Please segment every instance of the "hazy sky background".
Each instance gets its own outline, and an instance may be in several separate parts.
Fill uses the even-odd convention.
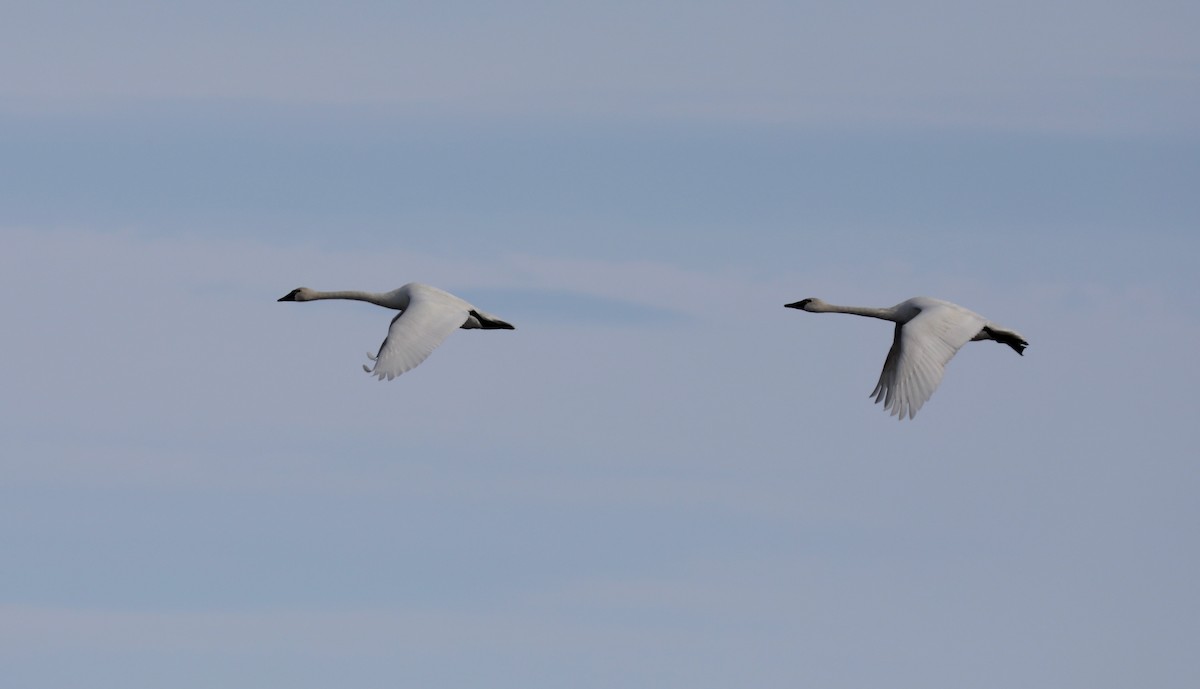
[[[1193,2],[696,3],[94,2],[10,3],[0,14],[0,308],[4,327],[0,377],[0,667],[12,686],[38,688],[639,687],[1189,688],[1200,682],[1200,466],[1196,460],[1200,337],[1200,6]],[[782,309],[801,297],[884,307],[921,293],[957,301],[1030,339],[1025,358],[990,342],[965,346],[915,422],[896,423],[868,399],[892,336],[887,323]],[[417,370],[380,384],[358,368],[385,335],[390,313],[363,303],[276,304],[292,288],[389,290],[412,280],[436,284],[517,325],[516,332],[457,332]]]

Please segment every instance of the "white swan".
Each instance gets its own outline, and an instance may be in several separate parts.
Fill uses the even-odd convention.
[[[980,315],[953,303],[927,297],[915,297],[889,308],[879,308],[831,305],[815,298],[804,299],[784,306],[814,313],[846,313],[894,321],[896,325],[893,344],[887,356],[877,385],[871,396],[899,419],[912,418],[933,393],[941,381],[945,365],[965,343],[974,340],[993,340],[1008,345],[1021,355],[1028,343],[1020,334],[992,323]]]
[[[391,322],[388,334],[376,355],[366,354],[374,362],[372,367],[363,366],[364,370],[382,379],[390,380],[417,366],[455,329],[516,329],[512,325],[477,309],[467,302],[443,290],[419,283],[410,283],[389,292],[375,293],[356,291],[341,291],[323,292],[303,287],[296,289],[276,301],[291,301],[302,302],[325,299],[347,299],[363,301],[402,311]]]

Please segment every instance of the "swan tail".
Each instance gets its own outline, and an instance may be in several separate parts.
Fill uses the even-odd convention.
[[[984,339],[990,339],[1009,346],[1021,356],[1029,343],[1019,334],[1014,331],[1008,330],[992,325],[986,325],[981,332]]]
[[[478,310],[471,310],[470,313],[479,323],[479,328],[487,330],[492,329],[499,329],[516,330],[514,326],[494,316]]]

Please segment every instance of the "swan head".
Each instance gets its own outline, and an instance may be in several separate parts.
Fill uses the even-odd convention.
[[[792,308],[805,311],[814,312],[819,312],[822,307],[826,305],[822,300],[815,298],[807,298],[796,302],[784,305],[787,308]]]
[[[310,300],[313,290],[305,287],[300,287],[290,292],[277,300],[278,302],[291,301],[301,302]]]

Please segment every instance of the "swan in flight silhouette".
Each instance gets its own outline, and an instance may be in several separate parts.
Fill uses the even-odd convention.
[[[460,298],[434,287],[417,283],[410,283],[389,292],[337,291],[323,292],[303,287],[296,289],[276,301],[303,302],[326,299],[348,299],[368,302],[402,312],[391,321],[388,333],[376,355],[366,354],[373,363],[370,367],[363,365],[364,370],[382,379],[390,380],[417,366],[456,329],[516,329],[512,325],[480,310]]]
[[[933,393],[941,381],[946,364],[965,343],[975,340],[992,340],[1008,345],[1022,356],[1028,342],[1019,333],[990,322],[982,316],[956,304],[928,297],[914,297],[889,308],[880,308],[832,305],[815,298],[804,299],[784,306],[814,313],[848,313],[896,322],[893,344],[886,358],[878,383],[872,393],[876,403],[883,402],[884,408],[901,419],[912,418]]]

